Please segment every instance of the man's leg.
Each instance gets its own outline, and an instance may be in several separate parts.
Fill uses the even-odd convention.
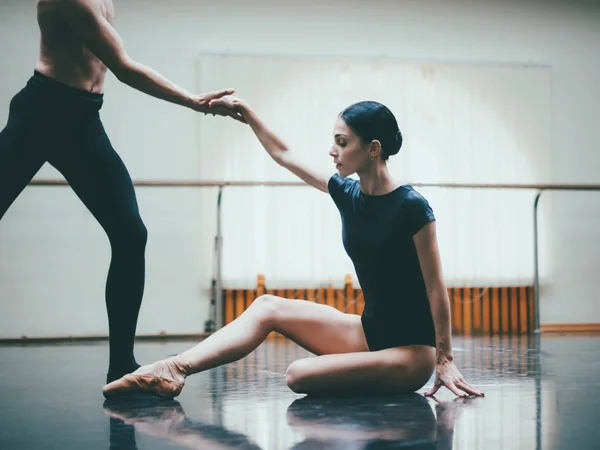
[[[32,109],[28,104],[23,93],[19,93],[13,99],[11,103],[8,121],[4,129],[0,133],[0,220],[8,209],[45,162],[42,152],[43,149],[36,145],[34,141],[35,133],[35,126]]]
[[[105,230],[111,246],[112,254],[106,285],[106,302],[109,324],[109,337],[110,359],[107,381],[111,381],[133,371],[139,367],[134,358],[134,337],[145,284],[145,249],[147,238],[147,231],[140,215],[133,184],[127,169],[111,144],[98,115],[93,113],[89,119],[83,120],[77,127],[75,134],[61,151],[49,158],[49,162],[62,173],[74,191]]]

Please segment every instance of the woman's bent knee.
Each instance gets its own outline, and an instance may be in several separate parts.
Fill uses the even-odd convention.
[[[265,294],[258,297],[253,301],[247,311],[249,313],[258,315],[262,321],[274,326],[277,320],[278,314],[281,307],[280,302],[282,300],[275,296]]]
[[[305,371],[302,368],[302,360],[298,360],[291,363],[289,367],[287,368],[285,376],[286,376],[286,383],[289,389],[296,393],[306,393],[303,384],[303,380]]]

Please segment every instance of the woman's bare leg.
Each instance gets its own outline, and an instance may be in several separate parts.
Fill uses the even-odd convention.
[[[343,393],[359,393],[363,394],[412,393],[424,386],[431,377],[435,368],[435,348],[427,346],[418,345],[414,346],[398,347],[372,352],[365,352],[341,354],[331,354],[300,359],[293,362],[288,368],[286,375],[288,387],[296,393],[313,394],[324,392],[328,394]]]
[[[183,387],[186,376],[238,360],[246,356],[261,344],[273,330],[280,333],[316,355],[368,352],[368,347],[359,315],[343,313],[332,307],[301,300],[292,300],[268,295],[264,295],[256,299],[246,311],[235,320],[192,348],[174,357],[142,367],[133,373],[105,386],[103,391],[106,398],[134,391],[149,391],[162,396],[170,398],[177,396]]]
[[[368,348],[359,316],[343,313],[332,307],[303,300],[291,300],[274,296],[265,295],[257,298],[241,316],[194,347],[180,354],[178,359],[190,365],[190,373],[196,373],[241,359],[258,347],[272,331],[278,332],[312,353],[319,355],[326,354],[368,351]]]

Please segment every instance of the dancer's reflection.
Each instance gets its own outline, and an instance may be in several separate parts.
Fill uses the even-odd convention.
[[[260,450],[259,446],[249,440],[246,435],[231,431],[219,425],[208,424],[195,420],[188,419],[180,403],[173,400],[149,400],[121,399],[104,402],[104,411],[110,416],[111,423],[110,450],[137,449],[134,430],[155,437],[168,439],[184,448],[203,449],[245,449]]]
[[[109,450],[137,450],[137,446],[134,427],[123,422],[122,420],[111,417],[109,422],[110,432]]]
[[[453,448],[454,427],[464,405],[470,399],[456,399],[445,402],[436,401],[434,414],[433,403],[420,395],[415,394],[392,397],[378,398],[326,398],[304,397],[293,402],[287,409],[287,424],[302,435],[303,440],[291,448],[295,450],[306,449],[351,449],[398,448],[449,450]],[[181,405],[175,400],[148,399],[140,400],[131,399],[106,401],[104,407],[111,420],[110,450],[136,449],[135,431],[154,437],[167,439],[183,448],[206,449],[261,449],[244,434],[231,431],[221,426],[188,419]]]
[[[438,402],[435,407],[435,416],[431,403],[420,394],[392,397],[368,399],[332,398],[334,399],[306,397],[295,401],[287,408],[287,419],[289,426],[303,435],[305,439],[292,448],[295,450],[306,449],[354,449],[395,448],[400,444],[404,448],[447,450],[452,449],[454,425],[459,413],[461,401]]]

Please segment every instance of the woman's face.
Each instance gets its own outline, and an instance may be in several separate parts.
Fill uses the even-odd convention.
[[[339,175],[343,178],[355,173],[362,171],[370,162],[367,150],[367,146],[362,141],[348,126],[342,118],[338,117],[334,125],[333,136],[334,141],[329,154],[332,158]]]

